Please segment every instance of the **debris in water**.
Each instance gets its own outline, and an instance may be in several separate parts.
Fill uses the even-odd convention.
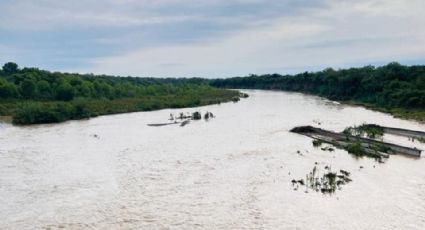
[[[213,118],[215,117],[213,113],[209,112],[206,112],[204,116],[205,121],[206,120],[210,120],[208,119]]]
[[[157,127],[171,125],[178,124],[178,122],[171,122],[167,123],[160,123],[148,124],[148,126]]]
[[[194,120],[198,120],[202,119],[202,116],[200,112],[196,111],[197,112],[192,113],[192,119]]]
[[[304,180],[302,179],[298,180],[296,182],[301,185],[305,185]]]
[[[192,113],[191,114],[187,113],[180,112],[178,116],[173,115],[171,112],[168,120],[173,122],[160,123],[156,123],[146,124],[149,126],[158,127],[171,125],[178,124],[183,127],[184,126],[188,124],[190,120],[201,120],[202,118],[202,113],[198,111],[196,111]],[[213,113],[209,112],[205,112],[204,118],[206,121],[210,119],[215,117]]]
[[[180,125],[182,127],[183,127],[191,122],[189,121],[191,120],[187,120],[183,121]]]
[[[322,122],[318,120],[313,120],[313,124],[314,123],[318,125],[321,125]]]
[[[382,129],[386,132],[396,132],[389,128],[377,128],[375,126],[365,125],[360,128],[348,128],[343,133],[339,133],[318,128],[310,126],[302,126],[293,128],[290,132],[298,133],[313,138],[313,144],[316,148],[324,143],[330,144],[338,148],[343,149],[357,157],[365,156],[373,158],[383,163],[383,158],[388,158],[390,154],[402,154],[416,157],[420,157],[422,150],[415,148],[408,147],[376,140],[370,138],[380,136]],[[403,130],[403,135],[417,136],[422,135],[420,131]],[[361,137],[366,133],[367,138]],[[396,130],[400,133],[400,131]]]
[[[350,172],[346,171],[341,169],[340,172],[342,174],[348,177],[349,175],[350,177]]]
[[[241,98],[247,98],[250,96],[248,94],[244,93],[240,93],[239,96]]]
[[[335,151],[335,149],[331,147],[327,146],[320,149],[323,151],[327,151],[331,152]]]

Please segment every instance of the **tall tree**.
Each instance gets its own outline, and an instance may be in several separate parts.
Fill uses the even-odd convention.
[[[4,64],[2,68],[4,73],[7,75],[10,75],[16,73],[18,70],[18,66],[17,64],[12,62],[7,62],[9,63]]]
[[[74,89],[70,84],[66,82],[62,82],[61,85],[60,83],[56,89],[56,99],[65,101],[69,101],[73,99],[74,95],[75,94]]]
[[[36,93],[36,85],[33,80],[29,79],[26,79],[21,83],[20,88],[20,92],[23,97],[27,99],[35,99],[34,97]]]

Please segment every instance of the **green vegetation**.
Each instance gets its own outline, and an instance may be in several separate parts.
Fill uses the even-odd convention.
[[[152,78],[120,77],[102,75],[61,73],[41,70],[34,68],[27,68],[19,69],[15,63],[6,63],[0,71],[0,116],[13,116],[13,124],[27,124],[59,122],[72,119],[79,119],[108,114],[155,110],[165,108],[174,108],[191,107],[230,101],[233,101],[240,96],[239,92],[230,90],[218,89],[208,85],[208,81],[200,78],[182,79],[167,78],[163,79]]]
[[[340,172],[333,172],[330,166],[325,166],[323,174],[321,173],[319,168],[315,165],[310,173],[306,174],[306,180],[304,181],[303,179],[297,180],[294,179],[291,181],[294,188],[294,190],[298,190],[300,186],[305,186],[306,192],[310,189],[317,192],[320,192],[324,194],[330,194],[334,193],[338,189],[342,189],[342,187],[352,181],[350,177],[350,172],[343,170],[338,171]]]
[[[367,125],[363,124],[363,125],[351,127],[346,128],[343,132],[345,134],[354,135],[352,136],[366,137],[375,139],[376,138],[380,138],[384,135],[384,131],[382,127],[375,125]]]
[[[240,93],[240,97],[243,98],[247,98],[250,96],[248,94],[244,93]]]
[[[385,112],[388,112],[400,117],[415,119],[421,121],[425,121],[425,66],[404,66],[397,63],[391,63],[381,67],[368,66],[360,68],[355,68],[336,70],[329,68],[319,72],[307,72],[295,75],[281,75],[277,74],[267,75],[253,75],[246,77],[238,77],[226,79],[217,79],[210,82],[212,86],[224,88],[262,89],[281,90],[303,92],[321,96],[334,100],[343,101],[362,105]]]
[[[365,155],[365,153],[362,147],[360,142],[352,142],[354,143],[349,143],[346,147],[346,149],[348,152],[357,156],[361,156]]]
[[[377,160],[382,161],[383,156],[378,152],[381,152],[386,153],[390,151],[390,148],[388,148],[382,145],[372,145],[368,148],[363,148],[360,142],[349,142],[345,149],[348,153],[352,154],[357,157],[362,157],[364,156],[377,159]]]
[[[322,145],[323,141],[319,139],[314,139],[312,142],[313,146],[316,147],[320,147]]]
[[[370,149],[374,150],[375,152],[390,153],[391,153],[391,148],[385,146],[381,144],[377,144],[373,145],[370,145]]]

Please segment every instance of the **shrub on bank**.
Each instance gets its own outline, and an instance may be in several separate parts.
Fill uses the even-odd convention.
[[[82,118],[82,116],[90,117],[82,111],[84,110],[81,105],[77,105],[65,103],[60,102],[52,104],[44,104],[40,102],[25,102],[18,105],[14,113],[12,122],[15,124],[30,124],[51,123],[64,121],[69,119]]]
[[[66,102],[62,101],[26,101],[16,104],[13,113],[13,123],[21,125],[30,124],[52,123],[70,120],[89,118],[100,115],[123,113],[127,112],[148,111],[156,110],[166,108],[176,108],[191,107],[213,103],[209,98],[213,95],[208,95],[207,99],[203,101],[203,95],[200,97],[189,95],[174,95],[170,96],[166,96],[145,97],[125,98],[116,99],[112,100],[103,98],[98,99],[82,98],[77,98],[71,101]],[[231,100],[227,91],[217,91],[215,94],[215,101],[227,101]],[[229,91],[234,94],[237,94],[237,91]],[[226,92],[226,94],[221,94],[221,92]]]

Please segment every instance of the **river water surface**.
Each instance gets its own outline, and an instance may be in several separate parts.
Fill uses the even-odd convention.
[[[379,163],[372,159],[364,158],[356,159],[342,150],[328,152],[313,147],[310,138],[288,132],[296,125],[313,125],[340,132],[347,126],[370,123],[425,131],[425,125],[394,118],[389,115],[356,107],[342,105],[317,97],[294,93],[266,91],[245,91],[251,96],[239,102],[208,106],[195,109],[179,109],[104,116],[88,120],[66,122],[59,124],[18,127],[0,123],[0,229],[120,229],[348,229],[425,229],[425,158],[416,159],[400,156],[392,156],[384,163]],[[351,177],[353,181],[331,195],[326,195],[301,188],[295,192],[290,180],[304,178],[317,161],[318,167],[330,166],[336,170],[343,169],[351,172]],[[170,113],[192,112],[197,110],[213,112],[217,117],[209,121],[195,121],[182,128],[177,125],[149,128],[148,123],[167,122]],[[398,139],[407,145],[414,145],[406,140]]]

